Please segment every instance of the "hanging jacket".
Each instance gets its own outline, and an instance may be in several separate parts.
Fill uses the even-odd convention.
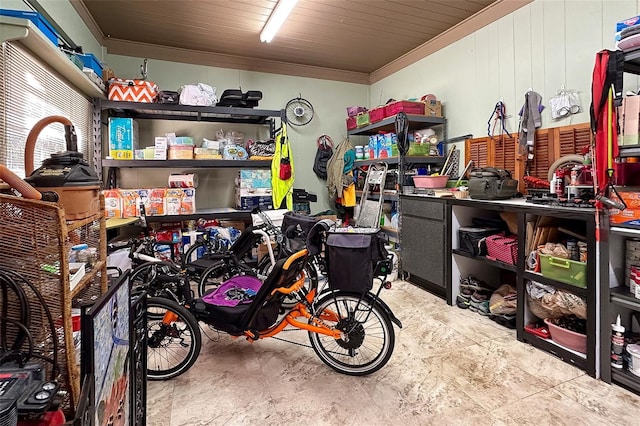
[[[348,139],[344,139],[336,148],[334,153],[329,160],[327,164],[327,181],[328,195],[330,200],[334,200],[342,195],[343,186],[344,164],[344,156],[347,151],[351,149],[351,144]]]
[[[520,154],[525,154],[527,151],[527,146],[533,146],[535,141],[535,130],[541,126],[541,111],[545,108],[541,105],[542,97],[537,92],[530,90],[525,95],[525,102],[519,114],[521,116],[519,138]]]
[[[293,187],[295,178],[294,163],[289,140],[286,131],[286,125],[284,122],[280,131],[276,137],[276,144],[275,153],[272,160],[271,167],[272,196],[273,202],[273,207],[276,209],[285,208],[289,210],[293,210]],[[280,173],[282,160],[288,158],[291,169],[291,175],[288,179],[284,180],[280,178]],[[285,203],[286,207],[282,205]]]
[[[619,152],[617,138],[619,132],[614,98],[620,98],[622,90],[622,79],[624,60],[624,55],[622,51],[610,51],[605,49],[596,54],[596,60],[593,72],[592,89],[592,102],[590,107],[591,129],[595,136],[595,161],[597,185],[599,190],[604,191],[609,182],[606,170],[614,167],[613,159],[618,156]],[[610,109],[612,114],[609,122],[608,114]],[[613,93],[610,92],[613,85]]]

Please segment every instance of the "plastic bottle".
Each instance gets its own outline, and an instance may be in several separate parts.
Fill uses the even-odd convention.
[[[75,263],[75,262],[80,263],[85,263],[88,267],[90,257],[91,255],[87,244],[77,244],[79,245],[74,245],[71,249],[70,262]]]
[[[611,351],[611,366],[615,368],[621,369],[623,365],[624,337],[625,327],[621,325],[620,315],[618,315],[615,324],[612,324]]]

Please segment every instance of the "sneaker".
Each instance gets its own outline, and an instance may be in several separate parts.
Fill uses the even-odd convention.
[[[490,319],[501,325],[510,329],[515,329],[516,327],[516,315],[498,314],[491,314]]]
[[[459,308],[464,309],[468,309],[470,306],[470,297],[463,294],[459,294],[456,299],[456,304]]]
[[[476,291],[471,295],[470,305],[469,309],[480,314],[486,316],[490,315],[489,304],[489,294],[484,291]]]

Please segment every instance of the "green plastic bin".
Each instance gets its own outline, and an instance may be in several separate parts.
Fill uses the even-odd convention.
[[[584,262],[575,261],[568,259],[560,258],[548,255],[540,254],[541,272],[543,276],[552,279],[571,285],[582,288],[587,288],[587,264]]]

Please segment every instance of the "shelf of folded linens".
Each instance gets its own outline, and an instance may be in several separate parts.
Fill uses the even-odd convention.
[[[514,272],[518,271],[517,270],[517,266],[503,262],[491,259],[487,257],[483,256],[475,256],[466,251],[458,249],[453,249],[452,251],[454,254],[482,262],[502,269]]]

